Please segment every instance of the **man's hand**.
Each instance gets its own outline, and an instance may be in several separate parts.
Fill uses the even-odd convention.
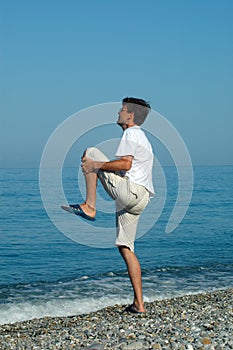
[[[82,157],[82,163],[81,165],[83,173],[86,174],[98,171],[98,168],[96,168],[96,162],[92,160],[91,159],[86,157]]]

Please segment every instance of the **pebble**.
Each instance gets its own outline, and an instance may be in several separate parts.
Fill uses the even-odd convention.
[[[53,350],[57,349],[64,350],[104,350],[108,349],[115,350],[213,350],[233,350],[233,289],[228,289],[212,292],[185,296],[168,300],[161,300],[150,303],[145,303],[146,314],[130,314],[124,312],[126,305],[116,305],[88,314],[65,317],[52,318],[48,317],[10,324],[0,325],[0,350]]]

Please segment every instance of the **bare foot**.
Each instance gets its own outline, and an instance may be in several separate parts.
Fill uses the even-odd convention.
[[[146,312],[144,308],[144,307],[143,303],[142,305],[140,305],[136,302],[134,300],[133,306],[135,309],[136,310],[139,312]]]
[[[136,308],[136,307],[134,308],[138,311],[136,312],[145,313],[146,312],[144,308]]]

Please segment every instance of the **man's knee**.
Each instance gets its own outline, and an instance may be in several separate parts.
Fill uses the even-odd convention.
[[[86,155],[86,157],[96,161],[100,161],[105,162],[109,161],[109,160],[104,153],[99,150],[98,148],[94,147],[89,147],[85,150],[84,155],[85,157]]]
[[[98,150],[97,148],[93,147],[88,147],[84,152],[83,157],[86,157],[94,160],[95,156],[95,154]]]

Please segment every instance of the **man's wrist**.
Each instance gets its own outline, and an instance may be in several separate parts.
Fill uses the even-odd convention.
[[[97,171],[103,166],[104,162],[96,161],[94,161],[94,170]]]

